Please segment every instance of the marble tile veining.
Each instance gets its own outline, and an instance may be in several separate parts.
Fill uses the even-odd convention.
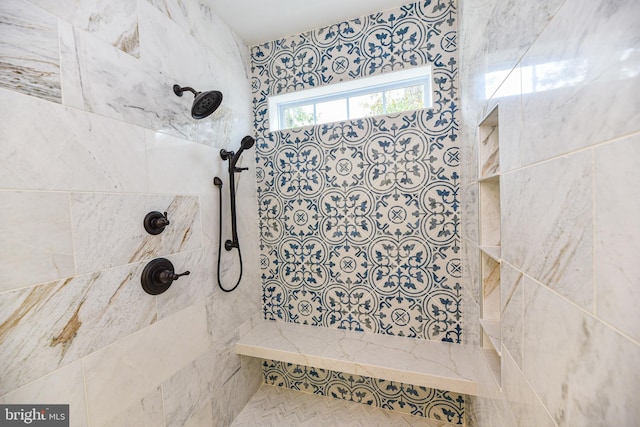
[[[196,140],[196,124],[190,115],[190,105],[188,99],[176,97],[172,90],[175,79],[164,75],[161,71],[146,65],[135,58],[85,32],[76,29],[72,32],[66,31],[61,32],[62,44],[66,48],[61,51],[63,67],[73,74],[79,76],[78,80],[65,82],[64,92],[73,94],[72,101],[77,102],[83,101],[81,105],[70,105],[75,107],[157,131],[192,140]]]
[[[640,228],[637,223],[640,216],[640,173],[636,163],[640,156],[640,135],[635,135],[603,146],[595,150],[595,198],[596,202],[595,221],[596,315],[608,322],[640,343],[640,323],[636,308],[640,303],[640,267],[637,261],[640,257]]]
[[[144,192],[147,188],[145,172],[145,141],[142,129],[125,123],[1,89],[0,115],[5,123],[11,123],[11,126],[0,126],[0,156],[3,160],[3,166],[0,170],[0,180],[5,188],[41,190],[105,191],[118,192]],[[31,116],[39,118],[33,121],[26,121],[22,118]]]
[[[143,264],[127,266],[101,271],[4,293],[0,303],[0,357],[4,362],[4,371],[0,387],[0,394],[14,389],[120,339],[154,322],[156,318],[155,301],[142,290],[139,280]]]
[[[57,19],[25,0],[3,0],[0,4],[0,86],[16,91],[55,102],[61,103],[60,66]]]
[[[294,324],[290,322],[263,321],[256,324],[252,330],[241,338],[235,348],[239,354],[268,359],[377,378],[468,394],[477,393],[476,374],[477,348],[466,346],[420,339],[415,339]]]
[[[501,180],[502,236],[502,255],[503,259],[588,310],[593,310],[593,273],[592,155],[588,152],[583,152],[502,175]]]
[[[527,381],[508,351],[504,351],[502,358],[502,382],[507,399],[518,426],[552,427],[556,427],[556,423],[548,413],[534,392],[530,387]]]
[[[146,260],[171,253],[181,252],[202,247],[201,239],[198,198],[194,196],[130,195],[95,193],[73,193],[71,199],[74,228],[74,244],[78,255],[76,269],[80,273]],[[167,212],[170,223],[160,235],[151,235],[146,232],[143,226],[144,217],[151,211]]]
[[[637,307],[638,211],[637,149],[640,118],[640,3],[635,0],[546,0],[532,3],[525,0],[459,0],[460,13],[461,149],[463,183],[476,179],[472,166],[478,163],[476,124],[496,103],[500,109],[500,158],[502,267],[501,278],[502,299],[501,328],[502,347],[501,388],[485,394],[493,379],[481,376],[478,385],[482,396],[471,398],[466,413],[477,421],[474,427],[611,426],[638,424],[638,324]],[[465,336],[475,315],[469,297],[465,299]],[[462,218],[475,215],[474,201],[462,199]],[[462,263],[474,265],[476,253],[465,249]],[[471,287],[472,269],[464,287]]]
[[[519,367],[522,367],[523,325],[523,297],[524,293],[522,283],[523,279],[521,273],[508,264],[503,262],[501,265],[501,326],[501,340],[502,344],[509,351]]]
[[[523,371],[531,385],[559,426],[598,425],[634,425],[640,417],[639,393],[640,373],[630,361],[640,360],[640,346],[624,337],[593,317],[529,278],[525,276],[524,344],[523,348],[524,366]]]
[[[70,403],[72,427],[171,426],[228,426],[261,384],[262,370],[258,360],[245,358],[233,352],[240,325],[259,309],[260,299],[256,217],[255,152],[246,153],[241,166],[251,168],[238,179],[239,234],[243,243],[245,278],[238,292],[223,296],[216,283],[218,201],[212,178],[220,174],[227,190],[226,167],[218,155],[221,147],[236,150],[242,137],[252,133],[248,49],[210,9],[207,0],[0,0],[0,223],[0,403]],[[141,287],[140,275],[148,260],[159,256],[170,259],[178,272],[192,271],[159,296],[147,295]],[[201,90],[222,90],[225,100],[216,115],[196,122],[190,115],[193,96],[177,97],[171,87],[177,83]],[[143,217],[152,210],[168,213],[171,222],[162,235],[150,236],[143,229]],[[235,252],[223,257],[222,276],[227,282],[238,273]],[[207,378],[201,395],[191,394],[197,381]],[[171,16],[149,5],[165,4]]]
[[[111,0],[107,2],[97,2],[89,0],[60,1],[56,0],[28,0],[36,5],[78,28],[100,38],[121,50],[135,57],[139,57],[139,38],[137,20],[136,2],[128,0]]]
[[[476,22],[477,26],[469,33],[474,34],[484,26],[493,30],[485,30],[486,38],[485,44],[487,48],[482,52],[484,56],[484,65],[488,67],[484,72],[484,83],[488,83],[484,94],[487,100],[498,87],[504,78],[516,65],[519,59],[530,47],[535,39],[545,28],[566,0],[549,0],[542,2],[531,2],[527,0],[493,1],[493,7],[485,22]]]
[[[199,91],[217,90],[223,92],[223,101],[219,109],[206,119],[197,121],[196,128],[197,142],[205,145],[231,149],[242,137],[250,132],[251,117],[246,105],[251,96],[246,72],[237,72],[246,68],[239,51],[248,52],[246,46],[238,46],[228,30],[208,8],[204,2],[180,2],[172,0],[167,2],[139,2],[141,41],[141,61],[151,69],[162,70],[163,74],[172,78],[179,84],[192,87]],[[184,23],[198,23],[198,26],[185,27]],[[207,29],[202,34],[197,30],[200,26]],[[211,45],[211,40],[215,40],[215,50]],[[185,109],[190,108],[185,102]]]
[[[508,168],[518,167],[583,148],[622,135],[640,130],[640,98],[636,96],[640,82],[640,33],[636,17],[640,15],[640,3],[634,0],[620,0],[616,2],[567,0],[546,29],[522,60],[523,121],[517,146],[503,157]]]
[[[260,360],[241,356],[241,369],[237,370],[227,381],[215,390],[212,396],[213,425],[230,425],[259,388],[262,381]]]
[[[478,201],[479,195],[479,185],[475,182],[460,186],[460,197],[461,209],[467,214],[461,217],[461,235],[463,239],[467,239],[471,242],[478,244],[479,242],[479,205]]]
[[[24,192],[0,191],[0,197],[3,206],[0,210],[0,279],[0,292],[24,286],[63,278],[72,275],[74,271],[74,260],[69,208],[69,196],[64,193]]]
[[[189,86],[199,91],[211,90],[213,88],[205,86],[213,85],[219,90],[218,85],[224,85],[227,78],[223,59],[216,51],[206,52],[204,45],[197,43],[184,27],[178,25],[146,1],[141,1],[139,5],[140,15],[140,30],[143,35],[141,39],[141,60],[152,69],[162,70],[162,73],[172,77],[182,86]],[[189,63],[190,67],[184,67],[184,63]],[[191,97],[189,93],[184,98]]]
[[[231,62],[238,63],[246,63],[248,71],[249,53],[248,48],[226,24],[213,12],[205,0],[190,1],[178,0],[148,0],[148,2],[181,27],[188,30],[189,34],[203,44],[218,51],[228,57]]]
[[[234,333],[224,341],[218,340],[200,357],[178,372],[162,384],[165,403],[164,408],[167,426],[180,427],[201,410],[211,399],[217,387],[228,382],[241,368],[240,356],[236,355],[233,350],[234,345],[237,340],[237,333]]]
[[[162,391],[160,387],[156,387],[153,391],[118,414],[105,423],[100,426],[103,427],[141,426],[149,427],[160,427],[164,425],[163,410]]]
[[[145,135],[147,146],[147,178],[150,193],[201,194],[217,195],[217,190],[213,183],[213,176],[227,177],[227,170],[219,155],[219,148],[214,148],[158,132],[146,131]],[[189,170],[189,174],[185,174],[185,170]]]
[[[88,425],[87,421],[85,395],[84,390],[84,381],[81,362],[77,361],[36,380],[25,386],[6,394],[0,398],[0,403],[5,404],[31,404],[35,403],[58,404],[69,404],[69,417],[70,427],[85,427]]]
[[[90,424],[100,425],[113,417],[113,408],[126,408],[138,402],[154,390],[159,384],[168,379],[206,351],[209,344],[206,327],[205,311],[203,305],[197,304],[179,312],[115,343],[91,354],[83,360],[85,375]],[[147,295],[149,301],[153,299]]]
[[[188,270],[190,274],[181,278],[173,283],[169,289],[156,297],[158,319],[162,319],[171,315],[194,304],[210,300],[212,295],[217,293],[218,289],[215,281],[216,267],[213,262],[217,248],[209,247],[202,249],[196,249],[165,256],[172,262],[177,273],[181,273]]]

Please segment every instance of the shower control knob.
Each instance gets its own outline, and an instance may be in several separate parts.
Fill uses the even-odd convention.
[[[152,295],[157,295],[163,293],[170,287],[174,280],[176,280],[180,277],[190,275],[190,270],[180,274],[176,274],[172,263],[168,259],[162,258],[158,258],[149,262],[144,269],[141,276],[141,283],[144,291]]]
[[[189,275],[191,271],[187,271],[183,273],[179,274],[175,274],[173,271],[169,270],[164,270],[160,272],[158,277],[161,282],[171,284],[171,282],[178,279],[179,277]]]
[[[167,225],[171,224],[167,216],[167,212],[161,213],[157,211],[152,211],[147,214],[144,219],[144,227],[147,232],[152,235],[156,235],[162,233]]]

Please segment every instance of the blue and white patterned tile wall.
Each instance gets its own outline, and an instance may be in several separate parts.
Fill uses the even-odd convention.
[[[456,2],[428,0],[252,47],[252,87],[258,164],[257,169],[264,318],[305,324],[460,343],[462,331],[458,182],[457,63]],[[269,132],[267,100],[269,96],[428,64],[432,67],[433,108],[410,112],[274,132]]]
[[[465,399],[463,395],[457,393],[357,375],[345,374],[340,372],[276,361],[263,361],[263,368],[264,380],[266,384],[335,398],[433,419],[453,424],[463,424]]]

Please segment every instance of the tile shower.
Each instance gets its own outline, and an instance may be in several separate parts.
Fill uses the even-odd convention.
[[[460,343],[463,335],[462,325],[458,182],[459,177],[456,8],[453,2],[421,2],[252,47],[252,84],[255,131],[257,135],[257,182],[264,318],[268,319],[343,329]],[[268,96],[430,64],[433,105],[430,109],[391,115],[269,132]],[[413,413],[455,423],[463,421],[463,395],[311,368],[312,375],[303,375],[309,368],[273,361],[264,363],[264,376],[267,383]]]
[[[0,157],[1,209],[0,255],[0,403],[70,403],[72,426],[167,425],[229,425],[261,383],[260,362],[237,357],[232,350],[241,324],[260,308],[260,287],[247,285],[228,295],[218,291],[216,281],[218,195],[211,181],[216,174],[227,180],[219,149],[237,146],[242,137],[250,133],[249,50],[202,2],[94,1],[3,0],[0,4]],[[175,282],[165,294],[148,296],[140,285],[140,273],[149,260],[160,257],[170,258],[179,273],[190,269],[191,275]],[[171,88],[176,83],[203,91],[216,89],[224,92],[224,104],[210,120],[194,121],[190,114],[192,96],[176,97]],[[258,239],[254,177],[240,177],[239,208],[246,212],[240,223],[240,239],[245,242]],[[161,235],[150,236],[141,223],[149,211],[167,211],[171,223]],[[223,254],[223,281],[236,279],[236,260]],[[258,259],[258,250],[246,244],[242,254],[248,259]],[[246,284],[259,283],[259,276],[245,270]]]
[[[639,231],[635,218],[639,215],[640,175],[636,164],[640,154],[640,25],[640,4],[636,1],[598,1],[552,0],[541,2],[460,1],[460,115],[462,247],[464,271],[465,343],[478,344],[481,296],[478,213],[478,124],[498,104],[501,225],[500,301],[502,354],[499,387],[488,372],[482,384],[482,397],[468,399],[466,413],[478,426],[635,426],[640,416],[640,372],[635,361],[640,357],[638,312],[640,272],[637,262]]]
[[[634,363],[640,355],[637,309],[639,177],[635,163],[640,142],[640,30],[636,21],[640,5],[633,0],[580,2],[576,0],[523,1],[429,0],[248,48],[202,3],[167,0],[112,1],[103,9],[93,1],[7,0],[0,3],[0,136],[2,209],[0,213],[0,402],[70,403],[73,426],[166,425],[229,425],[263,381],[404,410],[456,422],[465,416],[467,425],[531,426],[634,425],[638,419],[640,375]],[[478,234],[477,125],[495,104],[499,104],[502,223],[500,385],[488,368],[482,373],[481,396],[467,397],[364,377],[346,377],[337,372],[238,357],[232,352],[242,324],[257,312],[269,319],[476,345],[480,344],[480,256]],[[266,96],[422,64],[432,64],[434,110],[269,133]],[[224,175],[218,149],[234,146],[249,133],[255,133],[258,162],[240,179],[241,241],[257,243],[242,246],[249,280],[228,296],[215,289],[217,199],[211,178]],[[162,295],[152,298],[141,290],[138,277],[147,261],[159,256],[170,258],[177,268],[193,272]],[[194,122],[189,115],[190,102],[171,93],[173,83],[224,92],[223,107],[208,121]],[[142,217],[151,210],[168,210],[171,223],[165,234],[151,237],[142,228]],[[230,256],[222,273],[230,282],[238,270]]]

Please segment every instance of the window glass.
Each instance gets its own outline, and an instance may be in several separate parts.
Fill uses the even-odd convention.
[[[315,124],[314,105],[310,103],[310,105],[301,106],[285,108],[283,109],[284,117],[284,123],[287,128],[293,128],[311,125]]]
[[[424,108],[424,86],[422,85],[411,86],[411,87],[395,89],[384,92],[385,97],[386,113],[393,113]]]
[[[377,115],[384,114],[382,93],[380,92],[351,97],[348,99],[349,105],[349,109],[350,117],[367,117]]]
[[[320,124],[348,119],[347,108],[347,103],[345,99],[332,100],[334,101],[321,102],[316,104],[316,124]]]
[[[374,76],[361,78],[278,95],[270,96],[268,101],[270,130],[275,130],[313,125],[392,113],[422,109],[431,106],[431,71],[429,66],[425,66],[386,73]]]

